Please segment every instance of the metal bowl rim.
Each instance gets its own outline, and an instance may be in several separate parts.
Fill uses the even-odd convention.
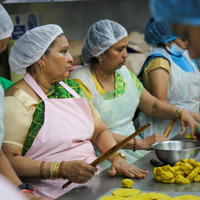
[[[195,150],[200,148],[200,146],[195,147],[193,148],[183,149],[175,150],[161,149],[154,147],[157,145],[161,143],[178,142],[177,143],[183,142],[186,143],[191,142],[189,143],[194,143],[198,145],[199,144],[195,141],[185,141],[177,140],[173,140],[171,141],[167,141],[155,143],[152,145],[152,148],[155,150],[170,151],[182,151]]]

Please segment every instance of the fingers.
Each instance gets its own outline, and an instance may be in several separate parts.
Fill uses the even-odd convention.
[[[127,170],[124,172],[125,177],[126,176],[132,178],[132,177],[143,178],[147,176],[145,175],[149,172],[147,171],[145,171],[137,168],[131,165],[131,167],[125,169]]]
[[[185,132],[185,124],[183,120],[180,121],[182,131],[178,134],[183,135]]]
[[[111,176],[115,176],[117,173],[117,172],[114,166],[112,165],[110,168],[109,173]]]
[[[195,113],[190,112],[192,113],[191,114],[196,121],[200,122],[200,115]]]
[[[146,144],[142,146],[145,146],[145,148],[143,148],[147,150],[152,149],[152,144],[160,142],[167,141],[168,139],[163,135],[156,133],[154,133],[154,134],[148,137],[143,139],[143,142]]]
[[[119,161],[113,162],[109,172],[110,175],[116,175],[118,173],[122,174],[128,177],[133,178],[133,177],[142,178],[146,177],[146,173],[147,175],[148,171],[146,171],[139,169],[132,165],[126,162],[126,160],[122,160],[124,161]]]
[[[198,115],[192,112],[185,110],[184,109],[182,113],[181,111],[181,124],[182,132],[178,134],[183,135],[185,133],[186,129],[185,127],[188,126],[189,126],[189,127],[191,131],[192,136],[194,136],[195,128],[197,125],[198,127],[198,122],[196,122],[200,120],[200,115]]]
[[[191,131],[191,135],[194,136],[195,128],[195,123],[189,123],[189,126]]]
[[[154,133],[153,135],[155,139],[154,138],[154,143],[165,141],[169,140],[162,134]],[[152,142],[152,144],[153,144],[153,143]]]
[[[70,162],[65,162],[64,166],[64,170],[63,171],[66,178],[71,181],[77,183],[84,183],[90,180],[98,170],[96,167],[89,165],[91,164],[86,163],[83,161],[68,161]]]

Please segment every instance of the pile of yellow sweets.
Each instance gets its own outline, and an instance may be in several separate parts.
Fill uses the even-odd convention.
[[[197,162],[193,159],[182,159],[181,162],[177,162],[172,168],[170,165],[166,165],[162,167],[155,167],[154,169],[154,173],[156,180],[165,183],[174,183],[187,184],[194,181],[199,183],[200,179],[200,162]]]
[[[120,188],[116,190],[115,189],[112,193],[113,196],[105,196],[100,199],[101,200],[200,200],[200,197],[192,195],[185,195],[174,197],[170,197],[169,195],[162,193],[150,192],[152,193],[143,192],[141,193],[139,189],[135,189],[131,188],[134,183],[131,179],[123,179],[121,183],[124,188]]]

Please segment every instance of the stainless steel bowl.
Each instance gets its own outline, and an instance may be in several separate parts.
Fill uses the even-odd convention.
[[[164,163],[164,164],[168,164],[173,165],[177,162],[180,162],[182,158],[189,159],[195,159],[197,156],[200,150],[200,147],[198,143],[194,141],[179,141],[171,140],[173,141],[168,141],[156,143],[152,145],[152,149],[153,148],[158,159]]]

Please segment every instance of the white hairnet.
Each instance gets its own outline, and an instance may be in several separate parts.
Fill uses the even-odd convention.
[[[39,60],[48,48],[53,41],[54,41],[56,37],[60,35],[63,31],[60,26],[52,24],[47,24],[49,25],[45,25],[34,28],[28,31],[17,40],[12,47],[10,52],[9,59],[9,64],[12,71],[18,74],[25,74],[26,72],[26,68]]]
[[[13,31],[14,27],[11,19],[7,12],[1,4],[0,5],[0,40],[11,37],[11,35]]]
[[[89,30],[86,36],[86,37],[82,51],[82,59],[84,63],[90,63],[92,57],[96,57],[98,56],[107,50],[111,46],[118,42],[120,40],[128,35],[126,30],[123,26],[116,22],[106,19],[105,20],[101,20],[92,25]]]

